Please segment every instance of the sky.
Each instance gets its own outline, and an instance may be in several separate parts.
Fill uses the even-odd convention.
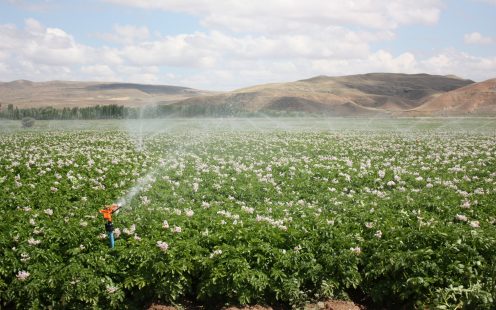
[[[451,74],[478,81],[496,77],[496,0],[223,0],[0,0],[0,82],[22,79],[35,81],[64,80],[119,81],[154,84],[178,85],[208,90],[230,90],[264,83],[294,81],[320,75],[336,76],[377,72]]]

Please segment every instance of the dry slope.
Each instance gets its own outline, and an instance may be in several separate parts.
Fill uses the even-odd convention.
[[[436,94],[447,92],[473,83],[473,81],[460,79],[456,77],[419,74],[410,75],[406,74],[373,73],[369,74],[338,77],[319,76],[310,79],[287,83],[267,84],[236,90],[232,92],[208,96],[200,96],[184,100],[174,105],[192,108],[197,107],[201,110],[233,110],[253,112],[258,111],[288,111],[321,112],[333,115],[348,116],[382,114],[413,109],[423,104],[425,100]]]
[[[5,104],[13,104],[19,108],[23,108],[52,106],[57,108],[68,107],[80,107],[115,104],[127,106],[136,106],[159,103],[169,103],[200,95],[210,94],[210,92],[201,91],[185,87],[123,83],[76,82],[69,81],[34,82],[23,80],[4,83],[0,83],[0,103]]]
[[[420,106],[405,113],[407,114],[414,115],[429,115],[452,116],[465,116],[469,115],[480,116],[492,116],[496,115],[496,78],[482,82],[473,84],[442,94],[435,96],[421,106]]]

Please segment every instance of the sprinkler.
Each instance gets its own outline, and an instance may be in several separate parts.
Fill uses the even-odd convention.
[[[106,231],[109,239],[109,246],[111,249],[114,248],[114,228],[112,222],[112,214],[119,210],[122,206],[117,204],[111,204],[113,205],[108,205],[103,209],[98,211],[103,214],[103,216],[106,221],[105,228]]]

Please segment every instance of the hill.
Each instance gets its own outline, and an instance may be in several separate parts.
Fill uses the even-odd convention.
[[[337,77],[320,76],[295,82],[260,85],[236,90],[232,92],[207,96],[200,96],[184,100],[173,104],[190,110],[207,111],[243,111],[247,112],[268,111],[295,111],[319,113],[340,116],[352,116],[386,114],[414,109],[424,104],[426,100],[437,94],[448,92],[473,83],[471,80],[464,80],[457,77],[420,74],[410,75],[406,74],[372,73],[368,74]]]
[[[52,106],[57,108],[68,107],[85,107],[90,106],[116,104],[126,106],[139,106],[149,104],[155,104],[159,103],[166,104],[179,101],[188,98],[201,95],[206,95],[211,93],[190,88],[174,86],[121,83],[110,83],[63,81],[35,82],[24,80],[18,80],[12,82],[0,83],[0,103],[7,104],[13,104],[19,108],[23,108]]]
[[[280,114],[291,112],[315,113],[333,116],[359,116],[382,115],[411,116],[431,116],[496,115],[496,79],[478,83],[451,75],[446,76],[422,74],[371,73],[367,74],[336,77],[320,76],[292,82],[257,85],[228,92],[212,92],[177,86],[124,83],[81,82],[65,81],[35,82],[23,80],[4,83],[0,83],[0,102],[3,108],[8,104],[13,104],[20,109],[34,107],[52,106],[56,108],[71,107],[82,107],[113,104],[130,107],[142,106],[150,104],[161,106],[162,113],[183,116],[209,115],[214,116],[243,114],[253,112]]]
[[[436,95],[420,106],[409,111],[406,111],[405,114],[415,115],[429,115],[452,116],[464,116],[468,115],[479,116],[496,115],[496,79],[492,79],[483,82],[471,84],[467,86],[445,93]]]

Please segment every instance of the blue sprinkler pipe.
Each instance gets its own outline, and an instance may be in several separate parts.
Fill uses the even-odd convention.
[[[109,246],[112,250],[114,247],[114,228],[112,222],[108,221],[107,222],[105,225],[105,229],[107,233],[109,241]]]
[[[108,232],[109,244],[109,246],[112,250],[114,247],[114,233],[112,232]]]

